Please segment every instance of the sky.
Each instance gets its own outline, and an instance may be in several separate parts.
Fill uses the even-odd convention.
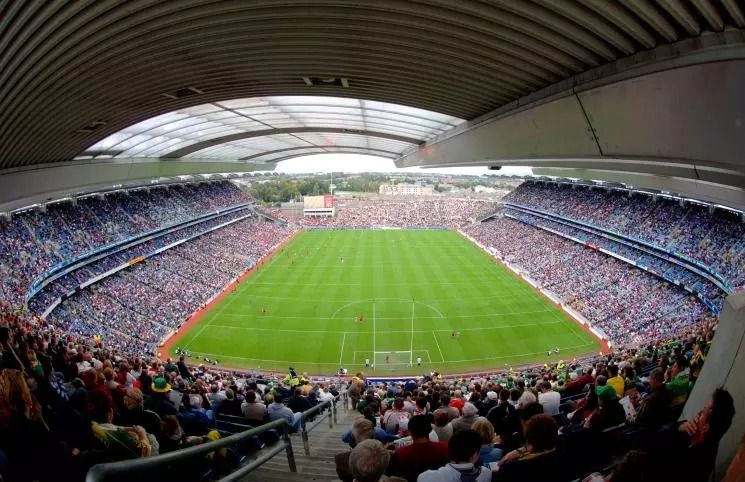
[[[280,162],[274,172],[288,173],[344,172],[348,173],[365,172],[429,172],[451,174],[479,175],[489,173],[497,173],[507,175],[523,175],[532,173],[530,167],[504,167],[498,171],[489,171],[487,167],[482,166],[474,167],[438,168],[429,169],[413,168],[397,169],[392,159],[364,155],[348,154],[321,154],[317,155],[300,157]]]

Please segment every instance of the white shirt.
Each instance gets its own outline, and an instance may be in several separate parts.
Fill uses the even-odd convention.
[[[428,470],[419,475],[417,482],[461,482],[461,472],[456,469],[465,470],[472,470],[474,465],[469,463],[459,464],[454,464],[450,463],[436,470]],[[492,470],[487,467],[482,467],[480,472],[476,478],[476,482],[490,482],[492,478]]]
[[[559,410],[561,396],[559,392],[553,391],[543,392],[538,394],[538,401],[543,407],[545,414],[552,415],[556,415],[560,413]]]

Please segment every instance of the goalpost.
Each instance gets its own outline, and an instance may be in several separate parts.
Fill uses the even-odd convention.
[[[414,367],[413,350],[414,326],[414,302],[412,299],[411,327],[410,340],[410,350],[386,351],[378,351],[376,341],[377,332],[376,327],[376,315],[375,302],[372,307],[373,335],[373,367]]]

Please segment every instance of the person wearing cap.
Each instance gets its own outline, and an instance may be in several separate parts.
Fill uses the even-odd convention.
[[[168,415],[176,415],[178,411],[169,398],[169,394],[171,390],[171,385],[162,377],[156,377],[151,384],[151,394],[146,399],[144,405],[145,409],[153,411],[161,417]]]
[[[584,424],[585,428],[590,428],[596,431],[602,431],[608,428],[614,427],[624,423],[626,418],[626,413],[617,396],[616,391],[611,385],[600,385],[595,388],[599,405],[586,420]]]

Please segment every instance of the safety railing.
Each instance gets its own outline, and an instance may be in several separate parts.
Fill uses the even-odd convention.
[[[86,482],[102,482],[124,480],[151,480],[148,475],[178,463],[186,463],[198,457],[203,457],[220,449],[247,442],[252,438],[273,429],[279,429],[282,433],[281,440],[255,460],[238,467],[235,471],[218,480],[218,482],[233,482],[238,480],[262,465],[281,452],[286,451],[289,468],[292,473],[297,471],[290,435],[290,427],[285,419],[274,421],[258,427],[232,435],[216,441],[203,444],[161,455],[145,458],[108,463],[94,465],[87,473]]]
[[[329,428],[333,428],[333,425],[335,417],[335,408],[336,396],[335,398],[318,404],[302,413],[300,419],[300,431],[305,454],[310,456],[309,438],[308,436],[309,432],[322,423],[328,417]],[[324,412],[318,417],[309,423],[309,419],[313,417],[318,413],[324,410],[327,406],[329,410]]]

